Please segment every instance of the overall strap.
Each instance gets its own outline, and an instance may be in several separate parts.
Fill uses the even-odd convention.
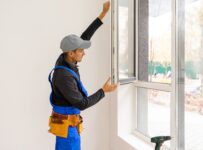
[[[48,77],[48,79],[50,83],[52,91],[51,90],[50,98],[50,102],[53,108],[53,111],[57,113],[64,114],[80,114],[80,110],[72,106],[63,107],[61,106],[57,106],[52,103],[53,90],[52,79],[52,72],[56,69],[64,69],[71,73],[74,77],[76,80],[77,84],[79,88],[85,96],[88,96],[88,94],[81,81],[80,80],[79,76],[71,69],[67,67],[63,66],[56,66],[56,67],[52,69]]]
[[[63,66],[56,66],[56,67],[52,69],[49,75],[48,79],[50,83],[52,90],[53,91],[52,81],[51,77],[52,79],[52,72],[56,69],[64,69],[71,73],[73,75],[77,82],[77,84],[79,88],[86,97],[88,96],[88,94],[85,88],[80,80],[79,76],[71,69],[67,67]]]
[[[77,82],[81,81],[79,80],[79,76],[71,69],[67,67],[63,66],[56,66],[56,67],[52,69],[49,75],[48,79],[51,85],[52,83],[51,78],[52,72],[56,69],[64,69],[71,73],[76,79]]]

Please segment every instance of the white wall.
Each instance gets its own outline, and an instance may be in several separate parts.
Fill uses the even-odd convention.
[[[0,0],[0,66],[1,70],[0,81],[0,112],[1,116],[0,123],[0,149],[5,150],[53,150],[55,138],[47,132],[48,126],[48,120],[51,110],[49,103],[49,97],[50,89],[47,77],[49,72],[52,68],[60,52],[59,45],[61,39],[66,35],[72,33],[80,35],[82,32],[98,15],[102,9],[103,0],[59,0]],[[101,87],[110,73],[110,13],[104,20],[104,24],[97,32],[92,39],[92,47],[86,51],[86,56],[80,66],[81,77],[90,94]],[[109,96],[107,96],[99,104],[83,112],[85,129],[82,135],[82,144],[83,150],[108,150],[110,145],[109,140]]]
[[[130,134],[130,133],[132,129],[132,119],[129,119],[133,117],[132,114],[132,109],[128,109],[134,107],[133,100],[134,95],[132,90],[135,89],[130,85],[120,85],[118,90],[117,93],[112,94],[110,104],[111,108],[110,110],[111,114],[110,118],[110,140],[111,138],[110,149],[113,150],[136,150],[134,147],[127,142],[126,141],[123,137],[126,135]]]
[[[134,132],[136,125],[136,121],[135,123],[136,117],[136,113],[135,109],[136,107],[136,103],[134,100],[136,97],[136,92],[135,88],[133,84],[123,84],[125,85],[120,85],[118,91],[117,89],[117,94],[116,92],[111,95],[110,108],[110,137],[111,142],[110,143],[110,150],[154,150],[154,144],[150,144],[144,140],[142,140],[142,136],[135,136]]]

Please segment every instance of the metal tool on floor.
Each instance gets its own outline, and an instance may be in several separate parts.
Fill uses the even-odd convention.
[[[155,150],[160,150],[161,147],[164,142],[168,140],[171,140],[171,136],[155,136],[157,137],[152,137],[151,140],[152,143],[156,143]]]

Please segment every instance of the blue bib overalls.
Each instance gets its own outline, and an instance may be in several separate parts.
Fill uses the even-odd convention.
[[[77,82],[77,84],[82,93],[83,93],[87,98],[88,94],[82,83],[79,78],[79,77],[74,71],[67,67],[63,66],[56,66],[55,69],[54,67],[50,73],[48,78],[51,85],[52,91],[50,95],[50,102],[53,108],[53,111],[59,114],[67,115],[71,115],[80,114],[80,110],[78,108],[74,107],[67,107],[57,106],[52,103],[52,97],[53,89],[52,85],[51,76],[52,72],[56,69],[64,69],[71,73],[73,75]],[[81,149],[80,144],[80,136],[78,132],[76,127],[73,127],[69,126],[68,131],[68,137],[66,138],[56,136],[56,141],[55,150],[79,150]]]

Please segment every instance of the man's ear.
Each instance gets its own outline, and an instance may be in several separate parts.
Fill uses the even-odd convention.
[[[73,51],[70,51],[68,52],[67,53],[68,56],[73,56]]]

